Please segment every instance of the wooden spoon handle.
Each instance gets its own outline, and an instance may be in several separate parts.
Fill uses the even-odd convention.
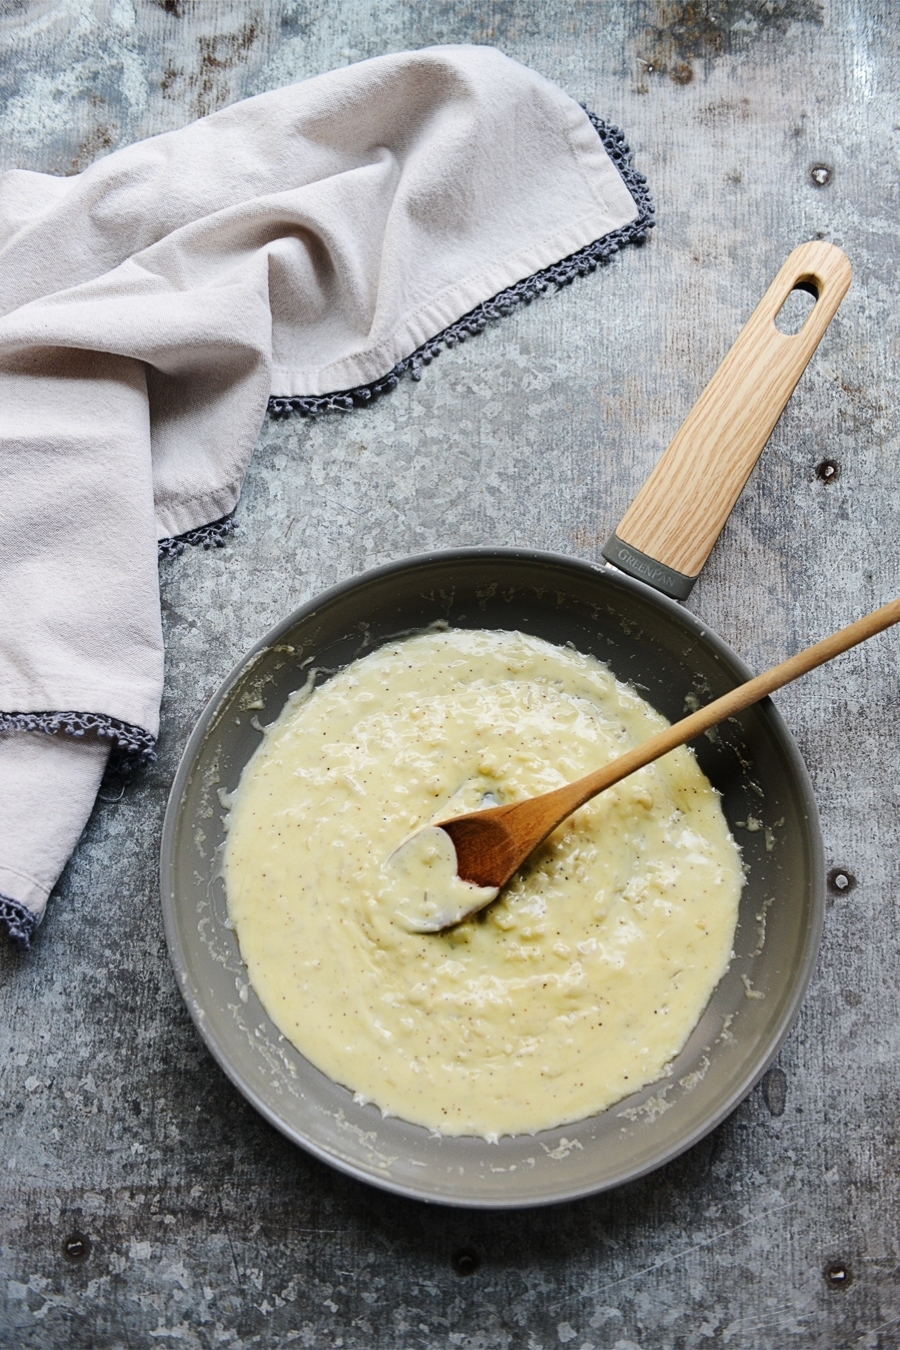
[[[851,283],[851,265],[842,250],[825,242],[811,242],[793,250],[602,551],[610,562],[676,598],[685,599],[722,529],[778,419]],[[774,322],[789,293],[797,287],[811,290],[818,298],[800,330],[794,335],[783,334]]]
[[[705,731],[836,656],[900,621],[900,598],[898,598],[738,687],[664,730],[592,774],[534,800],[546,805],[547,833],[570,814],[597,794],[671,750],[692,740]]]

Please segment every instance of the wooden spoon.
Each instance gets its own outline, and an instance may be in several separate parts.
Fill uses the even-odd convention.
[[[600,769],[568,785],[523,801],[470,813],[436,824],[449,836],[455,849],[458,879],[483,889],[467,910],[457,909],[448,917],[432,913],[419,924],[409,922],[414,931],[435,932],[455,925],[492,901],[498,891],[522,865],[541,842],[569,815],[601,792],[675,748],[689,742],[708,729],[852,647],[900,621],[900,597],[742,685],[666,729]]]

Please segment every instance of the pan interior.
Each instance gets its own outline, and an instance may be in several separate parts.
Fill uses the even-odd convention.
[[[697,1141],[736,1105],[762,1073],[790,1026],[809,978],[821,928],[823,869],[816,813],[804,767],[788,733],[768,699],[694,743],[701,767],[718,790],[747,869],[732,964],[668,1076],[595,1117],[533,1136],[503,1137],[497,1145],[473,1138],[442,1138],[354,1101],[351,1093],[323,1076],[275,1029],[253,992],[227,919],[220,863],[225,811],[220,797],[236,788],[242,768],[260,743],[260,727],[273,720],[314,666],[319,680],[386,641],[442,621],[454,626],[519,630],[596,656],[673,721],[732,687],[750,674],[737,658],[678,605],[613,572],[552,555],[503,550],[469,550],[414,559],[377,571],[328,593],[280,624],[237,668],[212,700],[194,730],[173,787],[163,835],[162,895],[171,955],[189,1008],[211,1051],[247,1098],[290,1138],[345,1171],[400,1193],[472,1207],[550,1203],[612,1187],[657,1166]]]

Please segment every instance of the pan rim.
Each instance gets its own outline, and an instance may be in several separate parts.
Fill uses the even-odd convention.
[[[586,576],[600,575],[676,617],[744,680],[755,673],[709,626],[681,604],[611,566],[547,550],[486,545],[434,550],[406,557],[360,572],[314,595],[271,628],[238,660],[205,703],[184,746],[168,797],[162,832],[160,854],[160,889],[167,946],[178,986],[200,1038],[228,1079],[263,1118],[298,1147],[342,1173],[393,1194],[427,1203],[482,1210],[526,1209],[570,1202],[624,1186],[665,1166],[699,1142],[729,1116],[760,1081],[783,1044],[797,1016],[815,970],[824,922],[824,853],[819,816],[808,771],[793,736],[770,698],[762,702],[802,799],[807,822],[812,891],[809,921],[790,992],[761,1059],[753,1057],[750,1066],[716,1110],[649,1160],[622,1170],[613,1180],[561,1188],[559,1193],[507,1198],[450,1195],[413,1186],[364,1167],[304,1136],[266,1103],[233,1065],[227,1051],[207,1019],[202,994],[191,979],[177,921],[175,849],[182,800],[195,760],[232,688],[262,653],[278,643],[295,624],[311,618],[360,587],[402,572],[467,561],[528,562],[566,568]]]

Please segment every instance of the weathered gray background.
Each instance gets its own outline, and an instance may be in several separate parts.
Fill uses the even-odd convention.
[[[856,885],[830,895],[825,941],[808,1000],[772,1074],[727,1122],[676,1164],[619,1192],[557,1209],[503,1215],[427,1209],[346,1180],[289,1145],[246,1106],[200,1046],[165,956],[155,859],[166,793],[194,716],[230,664],[274,621],[327,584],[410,551],[467,543],[526,543],[592,558],[791,246],[817,236],[845,247],[856,282],[774,436],[689,604],[758,668],[899,593],[897,280],[900,11],[893,0],[642,0],[333,0],[327,7],[298,0],[8,0],[0,6],[0,165],[71,174],[117,146],[177,126],[239,98],[370,55],[439,42],[495,43],[624,127],[655,192],[660,223],[650,244],[441,358],[422,380],[351,416],[265,425],[238,512],[241,531],[223,553],[190,552],[160,568],[170,665],[158,766],[119,801],[98,806],[29,957],[1,950],[3,1347],[352,1347],[361,1350],[522,1350],[688,1347],[894,1347],[900,1345],[897,1081],[900,1017],[898,930],[897,635],[886,635],[778,697],[811,768],[821,808],[829,868],[846,868]],[[472,1247],[481,1267],[460,1276],[453,1256]],[[62,1254],[73,1234],[87,1240],[81,1261]],[[826,457],[840,466],[827,485],[815,473]],[[848,1273],[837,1287],[823,1273],[836,1264]]]

